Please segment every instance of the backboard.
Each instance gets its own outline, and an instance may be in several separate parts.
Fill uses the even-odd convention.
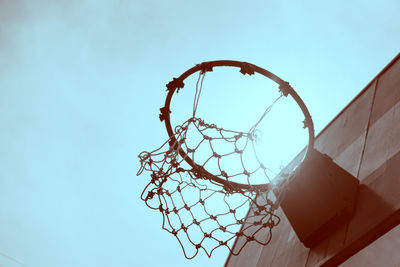
[[[278,214],[282,219],[281,223],[276,229],[274,237],[269,246],[264,247],[256,244],[248,244],[239,256],[229,255],[225,265],[230,267],[237,266],[337,266],[345,262],[351,257],[395,227],[400,223],[400,100],[400,53],[320,132],[315,141],[315,148],[322,153],[328,155],[335,163],[358,179],[360,184],[356,198],[355,211],[350,220],[344,223],[339,229],[327,234],[327,238],[307,249],[298,238],[281,209]],[[289,170],[295,166],[301,158],[303,152],[302,152],[285,168]]]

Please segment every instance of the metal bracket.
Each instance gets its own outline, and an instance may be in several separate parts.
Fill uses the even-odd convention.
[[[213,70],[213,65],[208,62],[204,62],[200,64],[197,64],[197,65],[200,69],[200,73],[203,74],[207,72],[212,72]]]
[[[164,121],[169,115],[172,112],[166,107],[162,107],[161,109],[160,107],[160,110],[161,114],[160,112],[159,117],[160,121]]]
[[[184,87],[184,85],[183,80],[177,79],[178,78],[173,78],[172,82],[171,80],[167,85],[166,83],[167,91],[172,91],[176,89],[177,89],[177,93],[180,91],[178,90]]]
[[[303,122],[303,129],[309,128],[310,127],[310,123],[306,118]]]
[[[252,65],[246,62],[243,62],[243,66],[242,64],[240,71],[243,75],[247,74],[249,75],[253,75],[255,73],[254,69]]]
[[[284,83],[279,85],[279,89],[286,98],[287,96],[288,95],[290,90],[294,90],[293,89],[289,83],[287,82],[282,82]]]

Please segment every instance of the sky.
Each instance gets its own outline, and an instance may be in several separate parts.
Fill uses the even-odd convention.
[[[165,84],[196,64],[209,60],[226,59],[247,61],[269,70],[290,82],[306,104],[312,116],[317,133],[365,87],[399,52],[400,37],[399,2],[395,1],[224,1],[134,1],[120,0],[100,1],[0,0],[0,259],[0,266],[61,266],[222,266],[228,255],[227,250],[218,250],[210,260],[202,253],[190,261],[185,259],[176,239],[161,228],[162,219],[158,212],[148,209],[140,199],[140,194],[150,178],[145,175],[135,176],[140,166],[137,155],[142,151],[155,149],[168,138],[163,125],[157,117],[165,99]],[[243,113],[253,108],[251,103],[243,107]]]

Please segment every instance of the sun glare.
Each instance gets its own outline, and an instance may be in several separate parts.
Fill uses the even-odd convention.
[[[218,127],[227,130],[252,134],[251,143],[247,145],[242,161],[244,166],[250,169],[261,162],[265,166],[267,175],[270,180],[274,179],[282,170],[308,143],[308,130],[303,128],[304,114],[298,105],[290,95],[284,97],[279,89],[279,85],[273,81],[259,74],[249,75],[242,75],[237,68],[214,68],[213,72],[207,72],[204,78],[202,90],[199,99],[196,117],[201,118],[205,123],[214,124]],[[190,118],[193,112],[193,101],[198,79],[197,75],[193,75],[185,81],[185,86],[174,98],[171,105],[171,120],[173,125],[178,125]],[[225,158],[222,164],[231,171],[242,168],[240,160],[235,156]],[[222,151],[226,151],[227,145],[214,141],[214,149]],[[262,176],[250,181],[255,184],[264,184],[270,182]],[[209,152],[200,149],[196,156],[198,160],[203,157],[207,160]],[[196,140],[196,135],[187,134],[187,140]],[[207,167],[212,168],[210,162]]]

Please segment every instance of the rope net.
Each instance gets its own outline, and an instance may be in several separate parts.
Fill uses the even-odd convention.
[[[269,171],[258,158],[255,148],[258,134],[255,124],[248,133],[220,128],[213,124],[207,124],[201,119],[194,116],[174,129],[174,134],[159,148],[151,152],[143,151],[139,156],[141,165],[138,175],[145,171],[150,173],[151,180],[142,192],[141,198],[150,209],[158,210],[163,216],[162,228],[176,237],[182,248],[186,258],[190,259],[196,256],[199,250],[203,250],[210,257],[215,249],[226,246],[233,255],[238,255],[248,242],[256,242],[265,246],[271,241],[271,229],[280,223],[280,218],[275,214],[278,204],[271,191]]]

